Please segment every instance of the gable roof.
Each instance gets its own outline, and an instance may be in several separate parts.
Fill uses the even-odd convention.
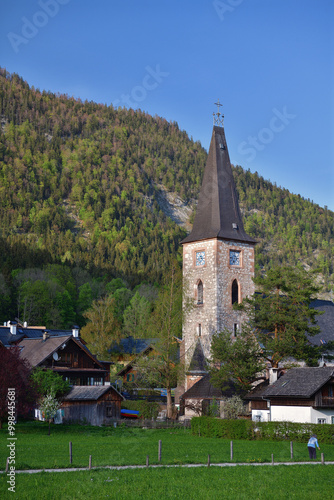
[[[156,343],[158,339],[136,339],[131,336],[122,339],[117,343],[113,343],[109,351],[113,353],[128,354],[139,354],[146,350],[150,345]]]
[[[231,166],[225,135],[223,127],[218,126],[214,126],[213,129],[209,152],[205,169],[192,231],[181,243],[186,243],[211,238],[218,238],[245,242],[255,244],[255,240],[246,234],[244,228]]]
[[[132,369],[134,364],[135,364],[137,359],[140,356],[147,354],[154,349],[152,345],[148,345],[145,350],[140,352],[137,356],[125,365],[122,369],[117,372],[115,376],[117,377],[119,376],[123,376]]]
[[[17,325],[16,331],[16,335],[12,334],[9,326],[0,326],[0,340],[7,348],[19,342],[25,338],[34,338],[41,339],[46,329],[43,327],[22,327],[21,325]],[[67,337],[72,335],[72,330],[47,330],[50,337]]]
[[[223,391],[215,387],[211,383],[211,378],[209,374],[207,374],[201,379],[197,382],[181,396],[181,399],[204,399],[221,398],[230,397],[236,393],[236,390],[233,382],[229,382],[229,387]]]
[[[320,333],[316,335],[308,338],[311,343],[319,346],[327,343],[334,340],[334,304],[332,301],[324,300],[314,300],[310,305],[317,310],[324,313],[316,317],[316,322],[320,329]]]
[[[64,397],[64,401],[88,401],[97,400],[107,392],[112,391],[118,394],[123,400],[125,399],[113,386],[109,385],[105,385],[101,386],[73,386],[69,393]]]
[[[334,376],[334,367],[301,367],[299,368],[294,368],[289,370],[273,384],[268,386],[262,393],[262,397],[287,397],[310,398],[324,385]]]
[[[26,359],[32,367],[38,366],[39,365],[56,351],[72,337],[69,336],[67,337],[50,337],[45,340],[38,338],[37,339],[25,338],[21,341],[19,347],[21,348],[20,357]]]
[[[49,337],[45,340],[38,338],[25,338],[20,342],[19,346],[21,349],[20,356],[28,361],[31,366],[34,367],[40,365],[63,345],[67,345],[68,341],[72,341],[76,344],[104,370],[105,368],[100,361],[95,358],[85,345],[80,342],[80,340],[76,339],[71,335],[64,337],[61,336],[57,337]]]

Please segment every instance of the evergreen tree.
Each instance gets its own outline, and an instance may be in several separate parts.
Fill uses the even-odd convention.
[[[309,305],[315,299],[320,287],[316,283],[315,274],[296,267],[295,268],[283,266],[269,269],[266,275],[255,278],[256,292],[251,298],[246,298],[239,307],[247,311],[251,325],[261,346],[264,359],[270,362],[271,366],[277,368],[280,362],[290,357],[299,360],[305,360],[316,355],[317,348],[311,345],[310,338],[319,332],[319,328],[316,324],[316,316],[320,313]]]
[[[242,330],[238,334],[236,338],[232,339],[230,330],[224,330],[212,337],[211,352],[211,365],[210,370],[211,382],[214,386],[224,390],[228,388],[232,381],[239,393],[247,392],[260,373],[265,367],[261,350],[252,330],[248,324],[244,324]]]

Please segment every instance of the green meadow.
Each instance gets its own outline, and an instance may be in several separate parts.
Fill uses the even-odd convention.
[[[121,427],[97,427],[74,425],[68,426],[52,425],[49,437],[47,424],[38,422],[25,422],[16,425],[15,465],[17,470],[26,469],[88,467],[90,454],[92,458],[92,466],[100,468],[83,471],[27,473],[17,473],[15,477],[15,494],[8,491],[8,478],[4,472],[0,473],[0,498],[41,499],[101,499],[105,498],[126,499],[186,498],[191,499],[278,499],[333,498],[332,485],[334,466],[321,464],[318,451],[318,463],[311,465],[271,465],[273,453],[275,463],[290,461],[290,441],[233,441],[233,461],[236,465],[228,467],[216,467],[216,463],[230,463],[230,441],[225,439],[200,437],[192,435],[190,429],[175,428],[156,430]],[[172,465],[176,467],[167,467],[114,470],[101,468],[108,466],[145,465],[147,455],[150,465],[159,464],[158,457],[159,439],[162,443],[161,466]],[[4,471],[7,454],[8,433],[6,427],[0,431],[0,470]],[[307,439],[304,443],[293,443],[294,461],[308,461]],[[334,445],[324,445],[320,444],[326,461],[334,461]],[[177,467],[186,464],[205,464],[200,467]],[[70,464],[69,442],[72,442],[72,464]],[[207,466],[209,454],[211,466]],[[250,464],[245,466],[240,463]]]
[[[209,454],[212,463],[230,462],[230,440],[202,437],[192,435],[190,429],[150,429],[118,427],[98,427],[74,425],[70,426],[51,425],[51,433],[49,437],[47,424],[38,422],[28,422],[16,425],[16,445],[15,449],[16,469],[60,468],[71,467],[87,467],[91,454],[93,466],[122,465],[144,465],[148,454],[150,464],[158,464],[158,442],[162,442],[162,465],[207,463]],[[273,453],[275,462],[290,461],[290,441],[256,441],[234,440],[233,445],[233,463],[271,463]],[[8,451],[6,446],[8,436],[6,428],[0,430],[0,470],[4,470]],[[293,443],[294,461],[308,461],[307,438],[305,443]],[[326,461],[334,461],[334,445],[319,443]],[[72,442],[72,463],[70,465],[69,442]],[[320,452],[316,456],[320,461]]]
[[[265,500],[272,499],[286,500],[295,499],[333,499],[333,479],[334,465],[320,465],[266,466],[205,467],[193,468],[160,468],[116,470],[95,470],[79,472],[68,472],[29,474],[16,474],[16,494],[7,492],[6,478],[3,473],[0,477],[0,495],[1,499],[16,498],[23,500],[40,498],[44,500],[105,499],[127,500],[131,498],[142,499],[175,499],[186,498],[190,500],[221,499],[261,499]]]

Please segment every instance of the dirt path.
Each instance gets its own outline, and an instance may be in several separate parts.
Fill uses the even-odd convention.
[[[172,464],[170,465],[156,464],[150,465],[136,465],[114,466],[92,466],[90,470],[88,467],[74,468],[43,469],[17,470],[15,472],[16,474],[23,473],[31,474],[45,472],[63,472],[86,471],[99,469],[118,470],[132,469],[157,468],[185,468],[204,467],[208,467],[208,464]],[[211,463],[210,466],[215,467],[226,467],[249,466],[266,466],[270,465],[275,466],[286,465],[284,466],[303,465],[334,465],[334,461],[328,461],[323,463],[320,461],[307,461],[305,462],[282,462],[250,463]]]

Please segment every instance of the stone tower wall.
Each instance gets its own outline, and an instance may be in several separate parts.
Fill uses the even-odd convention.
[[[228,328],[233,333],[236,324],[240,327],[245,318],[242,313],[234,311],[232,305],[232,283],[235,278],[238,284],[238,299],[240,303],[244,297],[254,294],[254,285],[252,279],[254,275],[254,245],[232,241],[218,240],[217,238],[183,244],[183,273],[184,307],[183,333],[186,368],[192,357],[199,334],[198,326],[201,325],[201,333],[200,338],[204,354],[209,359],[212,336],[224,328]],[[235,250],[240,252],[241,259],[240,266],[231,266],[229,260],[230,250]],[[195,256],[198,251],[205,251],[205,264],[201,266],[196,266]],[[200,279],[203,284],[203,304],[197,304],[197,287]]]

